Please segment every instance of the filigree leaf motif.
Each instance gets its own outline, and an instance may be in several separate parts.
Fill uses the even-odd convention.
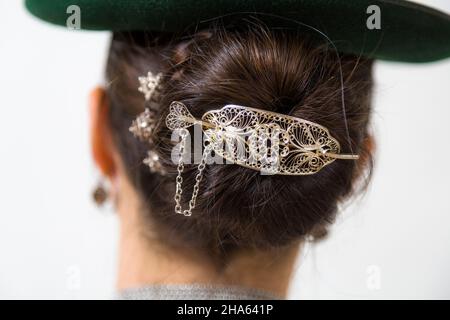
[[[303,122],[298,122],[293,124],[288,128],[288,132],[290,137],[291,144],[299,149],[316,153],[321,153],[330,151],[338,153],[339,151],[339,145],[335,139],[331,137],[329,133],[326,129],[314,124]]]
[[[214,150],[222,157],[233,162],[241,163],[239,162],[244,161],[248,152],[246,141],[253,131],[258,120],[257,114],[241,106],[227,105],[219,110],[214,110],[206,112],[202,118],[203,121],[211,124],[215,127],[214,132],[210,132],[210,137],[214,137]]]
[[[227,105],[224,108],[207,112],[202,118],[202,120],[214,125],[216,129],[210,131],[207,136],[215,152],[222,157],[235,163],[256,169],[272,168],[279,165],[279,138],[280,132],[285,132],[278,123],[268,121],[261,112],[244,107],[232,105]]]
[[[195,124],[196,120],[192,115],[184,104],[177,101],[171,102],[169,113],[166,118],[166,125],[170,130],[185,129]]]
[[[288,133],[290,137],[290,143],[291,145],[290,152],[282,162],[283,170],[289,173],[300,174],[312,174],[317,172],[323,168],[326,165],[334,161],[335,159],[325,156],[328,152],[337,154],[341,151],[338,142],[330,136],[329,131],[320,126],[305,121],[293,123],[288,129]]]
[[[304,175],[314,174],[322,169],[326,164],[331,163],[334,159],[325,162],[323,157],[317,155],[309,152],[294,151],[294,152],[291,151],[286,157],[281,160],[281,171],[287,174]]]
[[[224,128],[229,127],[233,127],[235,132],[245,132],[253,129],[258,122],[258,116],[255,112],[248,109],[244,107],[233,105],[227,105],[219,110],[214,110],[206,112],[203,116],[202,120],[210,123],[218,127]]]

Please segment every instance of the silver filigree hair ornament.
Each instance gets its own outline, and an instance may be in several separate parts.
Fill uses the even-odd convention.
[[[138,78],[140,85],[138,90],[144,94],[146,102],[156,97],[154,97],[155,92],[157,92],[160,83],[163,75],[162,73],[159,73],[155,75],[151,72],[148,72],[147,76],[142,76]]]
[[[152,146],[153,144],[153,134],[156,123],[156,112],[154,111],[152,103],[156,102],[158,98],[160,89],[160,85],[162,77],[162,73],[158,73],[155,77],[152,72],[148,72],[147,76],[140,77],[138,78],[140,85],[138,90],[144,94],[146,102],[148,106],[132,123],[131,127],[129,129],[132,134],[142,141],[146,142]],[[154,150],[149,150],[146,157],[143,161],[150,169],[151,172],[164,175],[166,173],[159,160],[159,156]]]
[[[162,73],[158,73],[155,77],[152,72],[148,72],[147,76],[140,77],[138,78],[140,85],[138,90],[144,94],[146,102],[148,106],[143,113],[140,114],[132,123],[130,130],[136,137],[143,141],[151,143],[154,128],[156,124],[155,111],[151,107],[153,106],[149,103],[156,101],[158,97],[160,89],[160,85],[162,77]]]
[[[349,160],[357,160],[360,156],[351,154],[340,154],[340,143],[330,135],[328,129],[316,123],[306,120],[277,113],[236,105],[228,105],[218,110],[212,110],[205,113],[200,120],[195,118],[183,103],[174,101],[171,105],[169,114],[166,118],[166,126],[173,131],[177,130],[181,133],[180,152],[178,167],[178,175],[176,179],[175,212],[190,216],[195,206],[203,171],[209,154],[213,151],[228,162],[268,174],[291,175],[310,175],[318,172],[324,167],[338,159]],[[198,168],[198,172],[191,200],[188,209],[182,210],[181,206],[182,180],[181,175],[184,169],[183,156],[189,127],[197,124],[202,126],[205,138],[203,156]]]

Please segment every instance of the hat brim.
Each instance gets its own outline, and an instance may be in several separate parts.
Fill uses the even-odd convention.
[[[34,15],[46,21],[59,25],[65,26],[70,15],[66,9],[73,4],[79,6],[81,14],[81,29],[120,31],[143,30],[177,32],[206,27],[210,22],[218,19],[228,24],[243,16],[256,16],[270,27],[281,28],[290,28],[297,27],[311,30],[320,37],[320,32],[326,34],[340,51],[378,59],[408,62],[429,62],[450,57],[450,15],[431,8],[404,0],[276,0],[270,1],[252,0],[113,0],[25,0],[26,7]],[[372,15],[366,11],[371,4],[380,7],[381,29],[368,29],[366,20]]]

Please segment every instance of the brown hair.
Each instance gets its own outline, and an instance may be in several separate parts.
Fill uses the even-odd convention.
[[[157,229],[166,242],[200,248],[215,256],[223,257],[232,251],[241,248],[270,249],[286,245],[309,236],[324,236],[327,226],[334,221],[338,203],[355,192],[356,178],[371,169],[371,155],[364,142],[368,137],[368,126],[372,86],[372,61],[351,55],[338,54],[326,45],[319,45],[301,32],[281,30],[270,30],[259,25],[240,30],[229,30],[215,28],[186,37],[138,32],[114,35],[107,65],[107,78],[110,83],[107,92],[110,105],[110,122],[120,154],[127,169],[129,177],[142,199],[142,213]],[[309,176],[265,176],[255,171],[234,165],[208,165],[205,170],[195,211],[189,218],[174,213],[174,201],[176,166],[170,161],[173,144],[170,140],[171,134],[164,123],[170,103],[175,100],[185,103],[194,116],[200,117],[208,110],[220,108],[229,103],[273,111],[309,120],[325,126],[340,143],[344,152],[352,151],[363,156],[360,161],[336,161],[316,174]],[[138,77],[149,72],[163,72],[164,77],[157,115],[158,123],[154,135],[155,149],[169,174],[164,176],[150,172],[148,167],[142,164],[149,146],[137,140],[128,130],[132,121],[145,107],[144,98],[138,90]],[[196,165],[189,165],[183,175],[184,185],[182,201],[185,205],[189,201],[195,181]],[[344,80],[345,115],[342,106],[341,69]]]

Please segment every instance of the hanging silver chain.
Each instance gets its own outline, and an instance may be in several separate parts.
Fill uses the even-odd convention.
[[[184,168],[183,155],[185,151],[186,143],[188,132],[187,130],[183,130],[180,135],[181,135],[180,150],[180,156],[177,169],[178,174],[176,178],[176,190],[174,198],[175,202],[175,213],[179,214],[183,214],[185,216],[192,216],[192,211],[195,207],[201,181],[203,177],[203,172],[206,166],[206,162],[210,151],[211,151],[211,147],[206,147],[203,153],[202,158],[198,166],[198,172],[195,178],[196,182],[194,186],[192,196],[189,202],[189,208],[184,210],[183,210],[181,205],[182,187],[183,180],[182,175]]]

